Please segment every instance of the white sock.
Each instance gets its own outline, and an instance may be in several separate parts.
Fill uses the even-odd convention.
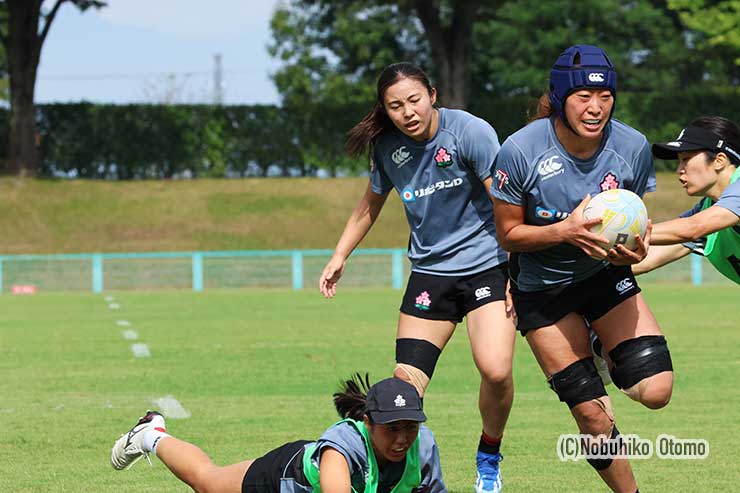
[[[167,437],[171,436],[165,432],[163,428],[153,428],[143,433],[142,447],[144,451],[154,453],[156,456],[156,447],[161,438]]]

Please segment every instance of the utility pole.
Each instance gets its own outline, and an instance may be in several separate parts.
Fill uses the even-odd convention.
[[[215,105],[223,105],[223,95],[222,72],[222,55],[218,53],[214,55],[214,101],[213,101]]]

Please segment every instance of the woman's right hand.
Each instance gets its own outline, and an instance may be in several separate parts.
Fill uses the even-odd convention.
[[[607,251],[602,247],[609,244],[608,240],[604,236],[591,232],[589,229],[603,222],[601,218],[585,219],[583,213],[591,198],[589,193],[581,202],[561,224],[564,229],[565,242],[573,245],[579,248],[585,253],[591,257],[597,259],[603,259],[607,257]]]
[[[322,272],[319,281],[319,290],[324,297],[328,299],[333,297],[336,293],[336,286],[343,273],[346,264],[346,260],[342,258],[332,257]]]

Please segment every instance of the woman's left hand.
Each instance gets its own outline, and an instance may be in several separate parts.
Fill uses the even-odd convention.
[[[644,260],[648,252],[652,228],[652,224],[650,220],[648,220],[645,237],[644,239],[637,235],[635,236],[637,247],[633,250],[629,250],[623,245],[619,245],[615,248],[611,248],[608,252],[606,260],[615,265],[631,265],[636,264]]]

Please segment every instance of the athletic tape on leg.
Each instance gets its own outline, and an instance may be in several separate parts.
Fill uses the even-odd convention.
[[[607,395],[603,382],[599,376],[594,364],[592,357],[588,357],[575,362],[559,372],[552,375],[548,380],[551,389],[555,391],[561,401],[566,403],[570,409],[579,404]]]
[[[622,342],[608,353],[614,365],[611,375],[616,386],[621,389],[626,389],[632,387],[644,379],[665,371],[673,371],[672,362],[665,338],[661,336],[643,336],[627,340]]]

